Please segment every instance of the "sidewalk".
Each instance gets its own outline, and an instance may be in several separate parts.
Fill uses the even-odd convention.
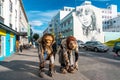
[[[45,77],[44,79],[39,77],[38,74],[38,68],[39,70],[38,64],[39,60],[38,58],[37,49],[31,49],[27,50],[23,50],[23,53],[19,54],[14,54],[10,57],[9,57],[3,61],[0,62],[0,80],[90,80],[88,79],[82,75],[79,71],[74,74],[69,74],[71,73],[65,74],[61,74],[59,70],[59,66],[60,68],[58,61],[58,57],[56,54],[56,59],[55,63],[56,67],[55,65],[56,72],[53,78],[50,77],[46,75],[46,79]],[[45,67],[48,67],[48,63],[47,66]]]

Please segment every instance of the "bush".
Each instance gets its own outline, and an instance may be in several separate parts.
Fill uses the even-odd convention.
[[[106,44],[108,46],[113,47],[116,42],[120,42],[120,38],[119,38],[115,40],[110,40],[110,41],[103,43]]]

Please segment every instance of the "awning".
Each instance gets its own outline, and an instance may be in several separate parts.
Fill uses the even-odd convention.
[[[0,22],[0,28],[4,29],[13,33],[17,35],[19,35],[19,33],[11,28]]]
[[[19,36],[27,36],[27,32],[19,32]]]

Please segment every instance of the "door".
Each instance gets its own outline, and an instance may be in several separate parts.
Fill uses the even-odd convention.
[[[5,36],[0,36],[0,56],[5,56]]]
[[[10,52],[13,52],[13,38],[10,38]]]

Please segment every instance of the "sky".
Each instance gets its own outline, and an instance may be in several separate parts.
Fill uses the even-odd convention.
[[[37,33],[41,35],[44,30],[48,27],[48,23],[51,21],[52,17],[56,15],[58,11],[64,7],[65,6],[69,7],[73,7],[81,5],[84,1],[90,1],[92,2],[92,6],[93,5],[100,8],[106,8],[108,5],[113,4],[117,5],[118,9],[118,12],[120,12],[120,0],[22,0],[24,8],[25,11],[28,18],[29,24],[30,24],[33,31],[33,33]]]

